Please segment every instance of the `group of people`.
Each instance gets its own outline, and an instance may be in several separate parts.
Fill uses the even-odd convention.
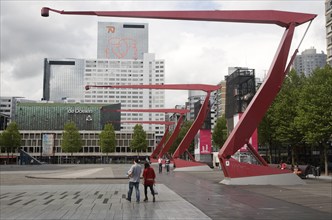
[[[166,172],[169,173],[170,169],[170,161],[168,158],[165,160],[165,164]],[[162,173],[162,168],[163,162],[162,158],[159,157],[158,160],[159,169],[159,173]]]
[[[291,170],[292,170],[294,174],[300,175],[302,174],[302,170],[299,168],[297,164],[293,165],[295,166],[291,166]],[[287,164],[282,161],[281,160],[279,167],[280,165],[280,169],[283,169],[281,170],[287,169]]]
[[[142,167],[139,163],[139,159],[138,158],[134,160],[134,164],[131,167],[127,173],[129,178],[129,189],[128,194],[126,199],[131,202],[131,198],[133,190],[133,188],[135,188],[136,198],[136,202],[140,202],[140,193],[139,189],[140,179],[142,171]],[[149,187],[153,198],[153,202],[155,202],[155,193],[154,188],[155,180],[156,176],[153,168],[151,167],[149,162],[145,162],[144,165],[143,175],[144,183],[144,191],[145,197],[143,201],[146,202],[148,201],[147,190]]]

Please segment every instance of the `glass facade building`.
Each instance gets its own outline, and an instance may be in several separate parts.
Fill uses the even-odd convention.
[[[137,152],[141,157],[149,156],[155,147],[156,139],[155,132],[147,131],[147,136],[148,146],[146,150],[138,152],[131,150],[130,143],[133,137],[133,131],[128,132],[120,131],[120,111],[116,111],[122,106],[119,104],[110,105],[100,104],[57,103],[56,103],[38,102],[40,103],[16,103],[15,112],[13,112],[17,124],[22,138],[21,143],[21,149],[30,155],[42,161],[49,163],[65,163],[69,161],[70,153],[63,152],[61,147],[64,124],[69,121],[73,121],[76,125],[79,131],[83,145],[80,151],[74,153],[75,161],[82,163],[98,163],[103,162],[107,163],[105,155],[101,150],[99,143],[99,135],[106,123],[112,122],[116,136],[116,143],[115,152],[107,154],[113,161],[120,160],[125,160],[128,158],[137,156]],[[51,144],[52,152],[48,157],[43,156],[43,137],[46,135],[51,137],[52,142]],[[7,155],[4,151],[0,155]],[[20,155],[16,151],[15,155]]]
[[[15,115],[15,122],[18,124],[19,130],[63,130],[66,122],[70,121],[74,122],[79,130],[102,130],[106,123],[114,121],[120,121],[120,112],[115,111],[120,109],[120,104],[110,105],[84,104],[58,103],[17,103]],[[113,123],[114,130],[120,130],[120,126],[119,123]],[[104,108],[114,111],[103,111]]]
[[[82,102],[85,87],[83,79],[84,77],[84,70],[85,60],[81,59],[47,59],[47,57],[44,61],[44,72],[43,95],[43,100],[55,101],[66,100],[71,100],[74,102]]]

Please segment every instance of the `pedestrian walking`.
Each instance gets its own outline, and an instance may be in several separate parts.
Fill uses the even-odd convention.
[[[153,197],[153,202],[155,202],[155,196],[154,187],[153,187],[155,183],[155,178],[156,176],[154,170],[150,165],[147,161],[144,165],[143,177],[144,179],[144,187],[145,199],[142,201],[146,202],[148,201],[147,190],[149,186],[151,193]]]
[[[129,189],[128,194],[126,200],[129,200],[127,201],[131,202],[131,197],[134,186],[135,188],[136,198],[136,202],[140,202],[140,193],[139,189],[140,177],[142,172],[142,168],[139,162],[138,158],[137,157],[134,161],[134,163],[131,167],[127,173],[129,178]]]
[[[158,160],[159,169],[159,173],[162,173],[162,158],[159,157]]]
[[[167,158],[165,162],[165,165],[167,173],[169,173],[170,167],[170,160]]]

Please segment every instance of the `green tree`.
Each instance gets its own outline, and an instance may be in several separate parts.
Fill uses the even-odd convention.
[[[106,124],[103,131],[100,133],[99,138],[100,143],[99,144],[101,148],[102,153],[106,153],[107,160],[108,162],[108,153],[114,152],[116,147],[116,137],[114,129],[112,124]]]
[[[7,130],[4,130],[1,136],[1,146],[6,149],[7,155],[7,161],[9,164],[9,153],[12,153],[18,149],[21,145],[21,136],[19,132],[17,124],[15,122],[11,122],[6,129]]]
[[[295,120],[298,128],[304,134],[304,138],[306,142],[313,144],[317,144],[323,148],[323,158],[325,170],[325,174],[328,175],[328,156],[327,158],[328,143],[331,139],[332,129],[332,94],[332,70],[331,66],[327,65],[324,67],[326,68],[316,69],[310,77],[305,85],[302,89],[300,95],[300,101],[297,110],[298,114]]]
[[[295,162],[295,149],[301,145],[303,139],[301,133],[295,123],[295,117],[297,113],[297,106],[299,102],[299,94],[306,78],[302,75],[298,75],[293,69],[288,75],[284,82],[282,87],[278,95],[272,105],[270,109],[270,114],[271,124],[274,128],[274,132],[273,137],[275,141],[282,143],[291,149],[291,158],[290,158],[293,165]]]
[[[82,140],[78,130],[74,122],[70,121],[65,124],[62,139],[61,148],[62,146],[62,151],[67,153],[71,153],[71,160],[73,163],[73,153],[75,152],[79,152],[82,148]]]
[[[138,124],[136,124],[134,128],[133,138],[130,143],[130,147],[132,151],[135,151],[139,154],[140,151],[146,151],[148,146],[148,142],[146,139],[146,133],[143,128],[142,125]]]
[[[223,145],[226,140],[228,135],[227,134],[227,122],[225,116],[225,114],[217,119],[216,124],[213,131],[212,136],[213,145],[219,150]]]
[[[272,124],[271,114],[269,110],[268,110],[266,114],[263,118],[259,125],[258,130],[258,136],[260,145],[262,145],[266,146],[268,150],[267,154],[270,163],[277,163],[279,162],[275,159],[277,158],[272,158],[272,148],[275,144],[275,142],[276,142],[274,138],[275,128]]]

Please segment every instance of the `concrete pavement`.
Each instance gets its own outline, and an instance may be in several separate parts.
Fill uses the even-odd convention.
[[[304,181],[308,184],[293,186],[227,186],[219,183],[223,178],[221,170],[193,172],[174,172],[157,174],[157,184],[159,192],[155,203],[151,202],[151,195],[149,202],[131,203],[125,200],[128,188],[128,179],[124,176],[131,164],[114,164],[110,165],[52,165],[30,166],[1,166],[0,177],[1,184],[0,189],[0,219],[279,219],[330,219],[332,215],[332,186],[331,177],[310,178]],[[140,191],[143,199],[143,188],[141,184]],[[154,165],[155,171],[159,170]]]

